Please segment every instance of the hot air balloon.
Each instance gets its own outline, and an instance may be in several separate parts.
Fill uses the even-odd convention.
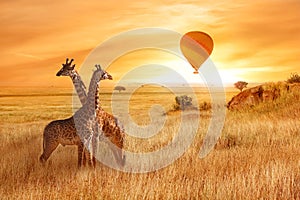
[[[180,47],[181,51],[185,57],[195,70],[194,74],[195,73],[198,73],[198,70],[200,67],[211,54],[211,53],[213,49],[213,41],[211,37],[206,33],[198,31],[193,31],[187,33],[183,35],[180,41]]]

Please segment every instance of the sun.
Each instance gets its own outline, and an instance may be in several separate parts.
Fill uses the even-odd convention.
[[[224,70],[222,69],[223,70],[218,70],[223,83],[223,84],[227,85],[232,84],[240,80],[240,78],[239,78],[231,71]]]
[[[193,72],[195,71],[189,63],[183,60],[178,59],[174,60],[170,60],[166,61],[162,64],[169,67],[176,71],[176,72],[185,78],[188,83],[193,84],[205,84],[206,80],[205,79],[201,73],[201,67],[204,67],[206,64],[205,68],[206,67],[212,67],[212,69],[216,69],[224,85],[231,85],[236,82],[240,80],[239,76],[237,75],[241,75],[239,73],[232,70],[220,69],[218,69],[218,63],[213,63],[216,66],[210,66],[213,62],[205,62],[199,69],[200,73],[198,74],[194,74]]]

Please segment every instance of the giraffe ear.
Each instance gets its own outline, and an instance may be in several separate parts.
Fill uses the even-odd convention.
[[[72,64],[74,65],[70,68],[73,70],[74,69],[76,64]]]

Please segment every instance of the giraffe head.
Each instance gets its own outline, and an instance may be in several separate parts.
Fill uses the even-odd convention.
[[[113,79],[111,75],[107,72],[104,70],[102,70],[100,65],[98,64],[96,64],[95,67],[96,67],[96,71],[99,71],[97,70],[102,71],[102,76],[101,74],[100,80],[106,80],[104,79],[112,80]]]
[[[56,76],[72,76],[72,75],[74,72],[75,64],[72,65],[72,63],[74,60],[75,59],[71,59],[69,63],[69,59],[67,57],[66,62],[67,63],[62,64],[63,67],[57,72]]]

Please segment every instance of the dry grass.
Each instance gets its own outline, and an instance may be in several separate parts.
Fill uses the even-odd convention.
[[[281,102],[276,102],[275,106],[262,105],[260,109],[254,109],[248,112],[227,112],[226,120],[222,135],[214,150],[205,159],[200,159],[198,155],[209,121],[209,112],[203,112],[201,118],[197,136],[188,151],[171,165],[158,171],[142,174],[123,173],[99,164],[95,170],[86,169],[78,170],[77,166],[76,147],[60,147],[54,152],[45,166],[41,166],[37,161],[42,149],[42,132],[44,127],[49,121],[70,116],[72,112],[71,108],[72,100],[69,95],[71,91],[66,90],[65,95],[54,97],[50,95],[41,96],[0,97],[0,150],[1,154],[0,173],[0,199],[300,199],[300,101],[295,101],[287,107]],[[180,121],[175,114],[167,117],[166,125],[159,135],[148,140],[143,140],[127,137],[126,148],[137,151],[152,151],[166,145],[176,131]],[[131,113],[139,124],[149,124],[149,119],[142,120],[149,112],[139,112],[143,106],[137,102],[143,102],[146,107],[153,104],[152,98],[144,94],[141,98],[137,96],[133,98]],[[166,109],[172,105],[174,99],[162,98],[157,99],[166,99],[163,103]],[[108,108],[109,100],[109,95],[102,95],[104,107]],[[18,95],[13,91],[5,90],[11,94]],[[207,101],[202,92],[200,97]],[[2,89],[1,95],[5,94]]]

